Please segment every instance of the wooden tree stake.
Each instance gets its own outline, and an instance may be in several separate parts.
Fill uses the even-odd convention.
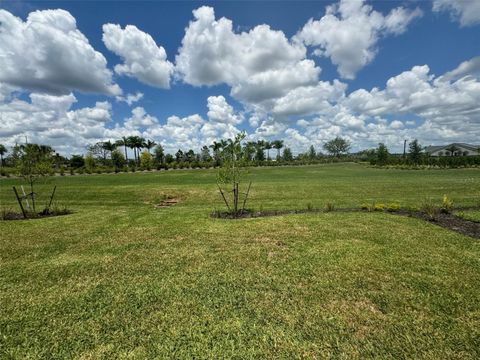
[[[55,194],[56,188],[57,187],[56,184],[51,195],[48,207],[45,209],[47,213],[48,212],[50,211],[50,209],[51,205]]]
[[[13,188],[15,194],[20,207],[23,215],[26,220],[27,216],[22,203],[21,198],[20,198],[16,189],[14,185]]]
[[[248,197],[250,189],[252,182],[250,181],[247,191],[245,194],[245,196],[242,207],[242,212],[246,211],[245,210],[245,207]]]
[[[230,207],[221,188],[219,184],[217,182],[217,185],[221,194],[222,197],[227,207],[229,212],[231,211],[230,208]]]

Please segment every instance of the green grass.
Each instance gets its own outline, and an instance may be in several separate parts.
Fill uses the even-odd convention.
[[[460,211],[455,213],[456,215],[461,217],[467,220],[475,221],[476,222],[480,222],[480,211],[478,210],[469,210],[467,211]]]
[[[209,212],[223,207],[215,186],[215,170],[198,170],[130,174],[57,177],[39,186],[38,192],[44,192],[56,183],[60,203],[68,205],[75,213],[60,217],[22,221],[0,221],[0,358],[252,358],[442,358],[477,359],[480,354],[480,242],[420,220],[381,213],[334,213],[294,215],[230,221],[209,218]],[[440,203],[444,193],[459,206],[479,205],[480,197],[480,171],[473,169],[422,171],[372,169],[358,165],[338,165],[252,169],[249,176],[253,180],[251,206],[257,209],[289,209],[324,206],[329,201],[337,207],[358,207],[365,202],[397,202],[404,206],[419,206],[428,197]],[[8,209],[16,207],[11,186],[20,180],[0,180],[0,205]],[[162,209],[152,207],[167,194],[181,200],[177,206]]]

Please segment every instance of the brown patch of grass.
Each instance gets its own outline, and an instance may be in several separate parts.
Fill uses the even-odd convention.
[[[379,322],[385,321],[386,315],[369,299],[350,300],[344,299],[337,299],[326,304],[326,310],[334,314],[343,320],[349,330],[353,332],[355,338],[360,339],[365,339],[370,333],[379,331]]]
[[[168,198],[170,199],[166,199],[155,205],[154,204],[154,208],[158,209],[159,208],[163,208],[172,206],[176,205],[179,201],[178,199],[172,198]]]

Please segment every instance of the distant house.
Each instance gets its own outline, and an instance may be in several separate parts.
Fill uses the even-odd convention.
[[[453,143],[448,145],[436,146],[429,146],[425,148],[425,152],[431,156],[471,156],[480,155],[479,151],[480,145],[474,145],[463,143]]]

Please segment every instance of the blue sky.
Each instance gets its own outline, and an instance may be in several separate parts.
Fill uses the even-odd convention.
[[[177,148],[198,150],[201,145],[220,137],[228,137],[240,130],[246,130],[252,139],[283,139],[295,152],[304,151],[311,143],[320,149],[324,142],[338,135],[349,138],[355,151],[384,142],[393,150],[400,150],[404,139],[419,138],[425,145],[449,142],[476,142],[480,133],[480,35],[480,2],[451,0],[415,1],[347,1],[213,1],[208,2],[172,1],[48,1],[22,2],[0,1],[0,30],[11,23],[12,31],[0,33],[0,142],[10,145],[27,135],[35,141],[51,144],[64,153],[84,152],[86,144],[135,133],[153,139],[172,151]],[[137,101],[129,103],[121,99],[138,92],[144,95]],[[69,30],[84,37],[72,41]],[[106,34],[105,24],[119,25]],[[127,69],[117,71],[118,64],[126,64]],[[182,47],[188,34],[192,41]],[[62,26],[64,19],[68,20],[68,29]],[[80,75],[69,80],[71,73]]]

